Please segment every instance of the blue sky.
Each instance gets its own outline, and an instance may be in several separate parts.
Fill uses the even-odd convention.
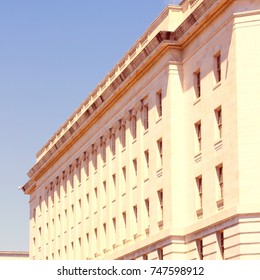
[[[0,193],[0,251],[9,250],[28,250],[29,228],[29,197],[25,195],[17,188],[28,181],[27,172],[35,162],[35,154],[46,142],[120,59],[160,13],[167,4],[181,2],[168,0],[116,0],[104,1],[70,0],[1,0],[0,5],[0,120],[1,124],[0,141]]]

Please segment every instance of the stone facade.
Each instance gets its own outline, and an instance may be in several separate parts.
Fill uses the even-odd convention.
[[[237,259],[260,259],[260,189],[257,184],[260,180],[260,174],[257,162],[260,157],[260,99],[258,95],[260,91],[260,2],[256,0],[185,0],[178,6],[168,6],[129,51],[37,154],[37,162],[28,173],[30,180],[23,186],[23,191],[30,196],[30,259]]]

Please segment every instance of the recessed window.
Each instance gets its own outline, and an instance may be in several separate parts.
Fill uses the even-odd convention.
[[[138,218],[137,205],[135,205],[134,207],[133,205],[133,209],[135,221],[137,223],[138,222]]]
[[[158,258],[159,260],[163,260],[163,248],[158,248],[160,249],[157,249]]]
[[[148,104],[146,104],[145,106],[144,104],[143,111],[143,124],[144,130],[147,130],[149,127],[149,121],[148,108]]]
[[[103,181],[103,193],[102,197],[103,205],[106,205],[106,190],[107,192],[106,187],[106,181]]]
[[[223,165],[221,164],[217,166],[216,169],[217,176],[219,188],[220,197],[222,200],[223,196],[223,185],[224,187],[223,180]]]
[[[201,96],[201,73],[199,69],[198,70],[194,72],[193,76],[194,80],[194,90],[196,99],[200,98]]]
[[[163,146],[162,139],[159,139],[157,142],[158,155],[159,161],[159,165],[162,166],[163,164]]]
[[[224,254],[225,250],[224,243],[224,232],[222,231],[218,232],[217,233],[217,238],[219,247],[219,251],[222,259],[226,258],[225,257]]]
[[[116,141],[115,134],[112,134],[111,139],[111,150],[112,156],[115,156],[116,152]]]
[[[222,137],[222,108],[220,107],[216,109],[215,112],[216,125],[215,128],[216,126],[215,132],[216,130],[216,137],[217,139],[221,139]]]
[[[125,125],[122,125],[121,128],[121,142],[122,148],[125,148],[126,144],[126,129]]]
[[[148,197],[145,201],[146,210],[148,218],[150,215],[150,206],[149,199]]]
[[[134,173],[136,177],[137,175],[137,159],[134,159],[133,161]]]
[[[105,165],[106,162],[106,142],[102,142],[102,160]]]
[[[163,191],[162,189],[157,192],[159,205],[160,212],[159,215],[159,219],[162,220],[163,218]]]
[[[199,122],[195,123],[195,134],[196,138],[195,147],[195,152],[200,152],[201,150],[201,145],[202,141],[201,134],[201,121],[197,121]]]
[[[42,211],[42,196],[39,196],[39,213],[43,212]]]
[[[198,254],[199,259],[202,260],[203,260],[204,256],[203,251],[203,241],[202,239],[198,239],[196,242]]]
[[[136,139],[137,133],[137,121],[136,116],[132,116],[131,123],[131,131],[133,139]]]
[[[202,209],[203,205],[203,191],[202,180],[202,176],[198,176],[197,178],[196,176],[196,183],[198,195],[198,208],[201,209]]]
[[[216,83],[219,83],[221,80],[221,53],[219,52],[215,54],[214,57],[214,74]]]
[[[97,150],[93,148],[95,147],[93,146],[92,161],[94,170],[97,170]]]
[[[160,91],[156,93],[156,105],[157,113],[158,117],[161,117],[162,115],[162,92]]]

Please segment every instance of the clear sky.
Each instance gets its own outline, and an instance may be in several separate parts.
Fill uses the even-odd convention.
[[[104,0],[98,1],[79,0],[0,0],[0,119],[1,125],[0,142],[0,251],[9,250],[29,250],[29,197],[17,188],[28,181],[27,172],[35,162],[35,154],[46,142],[120,59],[160,13],[167,4],[181,2],[168,0]]]

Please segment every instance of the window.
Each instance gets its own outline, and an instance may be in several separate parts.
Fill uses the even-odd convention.
[[[97,170],[97,151],[94,147],[94,146],[93,144],[93,149],[92,158],[93,166],[94,170]]]
[[[145,201],[146,210],[148,218],[150,215],[150,208],[149,199],[148,197]]]
[[[123,180],[121,181],[123,181],[122,188],[122,194],[125,194],[126,192],[126,169],[125,165],[122,169]]]
[[[121,128],[121,142],[122,148],[125,148],[126,144],[126,129],[125,125],[122,125]]]
[[[103,206],[107,205],[106,204],[106,181],[103,181],[103,197],[102,195]]]
[[[162,115],[162,94],[160,90],[158,93],[157,91],[156,98],[156,103],[157,113],[158,117],[161,117]]]
[[[200,260],[203,260],[204,257],[203,252],[203,243],[202,239],[198,239],[196,242],[197,248],[198,256]]]
[[[201,75],[200,70],[198,70],[194,72],[194,87],[195,95],[196,99],[200,98],[201,94]]]
[[[131,130],[133,139],[136,139],[137,135],[137,121],[136,116],[133,116],[132,119],[131,126]]]
[[[216,137],[220,139],[222,138],[222,110],[220,106],[219,109],[218,107],[215,111],[216,125]]]
[[[136,205],[134,206],[133,207],[134,217],[137,224],[138,220],[138,216],[137,209],[137,205]]]
[[[220,197],[222,200],[223,196],[223,166],[221,163],[220,165],[216,167],[216,170],[218,181],[220,193]]]
[[[116,237],[117,228],[116,219],[115,216],[112,220],[113,227],[114,231],[113,230],[114,242],[112,243],[116,244],[117,242],[117,235]]]
[[[89,177],[89,164],[90,160],[89,162],[89,156],[87,156],[86,158],[86,162],[85,169],[86,167],[85,173],[86,171],[86,177]]]
[[[35,224],[36,220],[36,209],[34,207],[33,212],[33,221]]]
[[[134,159],[133,161],[134,173],[137,177],[137,159]]]
[[[79,199],[78,202],[78,222],[81,222],[81,199]]]
[[[160,249],[157,249],[158,258],[159,260],[163,260],[163,248],[158,248]]]
[[[112,177],[113,184],[112,193],[112,201],[115,201],[116,199],[116,174],[113,174]]]
[[[159,162],[160,168],[163,164],[163,148],[162,139],[159,139],[157,142],[158,153],[159,157]]]
[[[198,196],[198,205],[197,207],[199,210],[202,209],[203,205],[203,196],[202,181],[202,176],[198,176],[197,178],[196,176],[196,181]],[[203,213],[198,213],[197,211],[197,213],[200,217],[202,214]]]
[[[145,158],[145,160],[147,168],[149,168],[149,150],[147,150],[144,152]]]
[[[144,104],[143,111],[143,124],[144,130],[147,130],[149,127],[149,121],[148,108],[148,104],[146,104],[145,106]]]
[[[105,165],[106,162],[106,143],[104,142],[102,142],[102,160]]]
[[[81,182],[81,163],[79,159],[77,159],[77,172],[78,186]]]
[[[219,83],[221,80],[221,54],[219,51],[214,57],[214,74],[216,83]]]
[[[196,152],[200,152],[201,150],[201,141],[202,143],[201,136],[201,123],[200,121],[195,124],[196,142],[195,145],[195,150]]]
[[[125,229],[127,225],[126,221],[127,223],[126,218],[126,212],[124,212],[122,213],[124,225]]]
[[[149,179],[149,150],[147,150],[144,152],[145,162],[145,181],[148,177]]]
[[[201,177],[197,177],[196,180],[198,190],[199,198],[199,203],[200,201],[199,205],[201,209],[203,204],[202,201],[203,203],[203,199],[202,195],[203,197],[202,188],[202,177],[200,176]]]
[[[157,192],[159,204],[160,212],[160,218],[162,221],[163,217],[163,191],[162,189]]]
[[[217,233],[217,237],[219,248],[220,254],[222,259],[224,259],[224,250],[225,252],[224,243],[224,233],[225,232],[221,231]]]
[[[74,187],[74,167],[71,165],[69,165],[69,180],[71,189],[70,189],[71,191]]]
[[[42,196],[40,196],[39,199],[39,213],[43,212],[42,211]]]
[[[111,150],[112,156],[115,156],[116,152],[116,143],[115,134],[112,134],[111,139]]]
[[[62,173],[63,187],[64,197],[66,195],[67,191],[67,178],[66,173],[64,170]]]

